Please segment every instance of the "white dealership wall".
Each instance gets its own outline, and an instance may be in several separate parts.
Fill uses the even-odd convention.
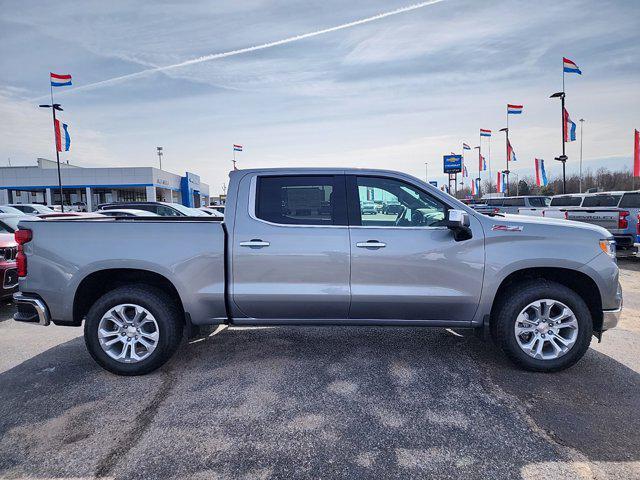
[[[72,203],[79,201],[85,201],[89,209],[95,209],[97,202],[142,200],[151,201],[161,200],[171,202],[207,205],[209,196],[209,185],[199,182],[195,190],[184,196],[181,189],[186,176],[191,174],[179,175],[152,167],[87,168],[61,163],[61,176],[65,202]],[[59,201],[58,182],[56,162],[39,158],[35,166],[0,167],[0,204],[13,203],[45,203],[50,205]]]

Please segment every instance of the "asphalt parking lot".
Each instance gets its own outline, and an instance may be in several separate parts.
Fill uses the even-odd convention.
[[[621,261],[626,310],[618,329],[607,333],[601,345],[594,342],[584,359],[571,369],[557,374],[535,374],[517,370],[492,346],[465,332],[408,328],[230,328],[184,346],[170,363],[154,374],[135,378],[116,377],[100,369],[87,354],[79,329],[22,325],[9,320],[13,307],[7,303],[0,308],[0,477],[5,478],[335,478],[640,478],[640,261]]]

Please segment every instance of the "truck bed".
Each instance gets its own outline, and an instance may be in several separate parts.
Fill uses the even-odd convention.
[[[29,219],[21,220],[19,226],[31,230],[34,238],[23,247],[27,257],[28,276],[20,279],[20,289],[22,293],[36,292],[45,300],[53,320],[58,323],[70,323],[74,321],[72,308],[78,287],[94,273],[108,271],[110,281],[135,269],[151,271],[169,280],[176,288],[186,311],[194,324],[223,322],[227,318],[225,302],[225,228],[221,220],[213,217],[139,217],[90,219],[68,217],[49,220]]]

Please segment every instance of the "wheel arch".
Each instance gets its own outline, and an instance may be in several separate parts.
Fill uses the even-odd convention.
[[[568,268],[554,267],[533,267],[531,268],[524,268],[513,272],[503,279],[496,291],[489,318],[491,331],[494,333],[493,319],[502,299],[507,295],[509,290],[519,283],[525,281],[538,279],[542,279],[555,282],[563,285],[579,294],[587,305],[592,317],[594,332],[601,332],[603,323],[602,302],[601,294],[596,282],[588,275],[582,272]]]
[[[93,304],[104,294],[124,285],[148,285],[156,287],[165,293],[175,302],[181,313],[181,316],[186,323],[187,314],[184,309],[183,303],[178,291],[171,281],[163,275],[153,271],[133,268],[111,268],[94,271],[83,278],[76,289],[73,301],[72,320],[71,325],[79,326]]]

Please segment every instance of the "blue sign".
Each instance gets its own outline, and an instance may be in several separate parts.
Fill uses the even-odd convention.
[[[436,181],[429,181],[429,184],[433,185],[434,187],[438,187],[438,182]]]
[[[462,172],[462,155],[444,155],[443,158],[443,169],[444,173],[448,173],[453,174]]]
[[[183,205],[189,207],[193,207],[197,206],[196,202],[194,197],[200,195],[200,178],[198,175],[188,172],[187,171],[185,176],[181,178],[181,185],[182,201]]]

